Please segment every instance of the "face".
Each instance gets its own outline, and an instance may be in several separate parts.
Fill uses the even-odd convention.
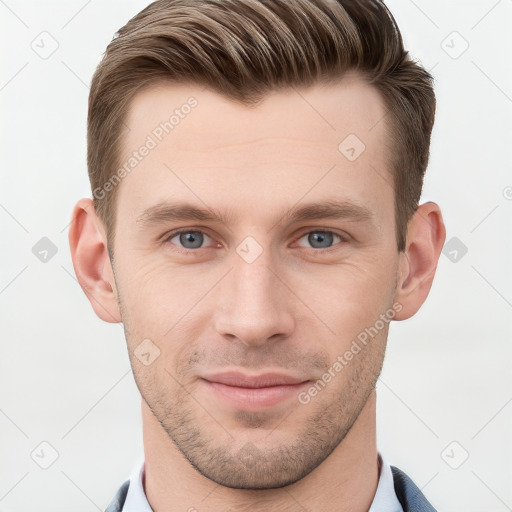
[[[123,140],[123,163],[132,158],[130,171],[119,184],[114,255],[115,283],[133,371],[141,396],[174,444],[200,473],[223,486],[249,489],[281,487],[301,479],[325,460],[346,436],[374,388],[383,363],[388,327],[393,311],[399,261],[396,245],[392,181],[388,166],[383,102],[376,91],[352,74],[336,84],[297,91],[289,90],[270,94],[257,107],[247,108],[197,86],[159,85],[142,91],[133,100],[126,123],[130,129]]]

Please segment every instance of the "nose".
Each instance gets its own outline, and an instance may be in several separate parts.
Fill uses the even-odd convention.
[[[248,346],[262,346],[270,340],[284,339],[292,334],[295,323],[292,312],[293,302],[293,295],[287,287],[286,278],[273,264],[269,252],[265,250],[255,261],[249,263],[237,254],[234,255],[232,270],[220,284],[218,291],[215,327],[218,333],[224,337],[239,341]]]

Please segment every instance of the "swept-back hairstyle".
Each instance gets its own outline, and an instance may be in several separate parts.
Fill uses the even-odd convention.
[[[395,203],[396,237],[398,252],[405,249],[408,222],[418,206],[429,156],[430,139],[435,115],[435,98],[432,76],[407,53],[395,19],[381,0],[157,0],[135,16],[115,34],[93,76],[89,97],[87,143],[87,162],[92,191],[102,189],[102,194],[93,194],[96,210],[106,229],[110,251],[114,245],[117,187],[101,188],[118,170],[124,121],[132,99],[143,88],[162,81],[203,85],[229,98],[247,105],[256,105],[269,91],[335,82],[353,69],[380,92],[386,111],[384,119],[389,148],[388,169],[393,179]]]

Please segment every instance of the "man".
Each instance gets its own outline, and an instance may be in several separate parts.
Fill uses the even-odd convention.
[[[419,203],[436,106],[431,76],[407,55],[394,19],[382,2],[374,0],[160,0],[149,5],[116,33],[93,77],[89,102],[88,133],[88,167],[94,199],[81,199],[75,207],[69,237],[75,272],[97,315],[107,322],[123,322],[134,377],[142,398],[144,461],[119,490],[107,511],[371,511],[433,511],[433,507],[406,474],[388,464],[376,448],[376,381],[381,373],[390,321],[408,319],[418,311],[429,293],[446,234],[441,213],[435,202]]]

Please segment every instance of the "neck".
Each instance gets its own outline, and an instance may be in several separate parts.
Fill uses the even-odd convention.
[[[289,512],[298,508],[308,510],[336,510],[340,512],[368,512],[375,495],[379,478],[378,457],[376,443],[376,393],[373,389],[359,416],[345,438],[319,466],[299,481],[281,488],[256,490],[233,489],[219,485],[200,474],[183,456],[156,419],[146,403],[142,401],[143,434],[145,458],[144,488],[149,503],[154,512],[168,511],[171,504],[173,510],[221,512],[228,510],[259,512],[271,510],[277,512]]]

